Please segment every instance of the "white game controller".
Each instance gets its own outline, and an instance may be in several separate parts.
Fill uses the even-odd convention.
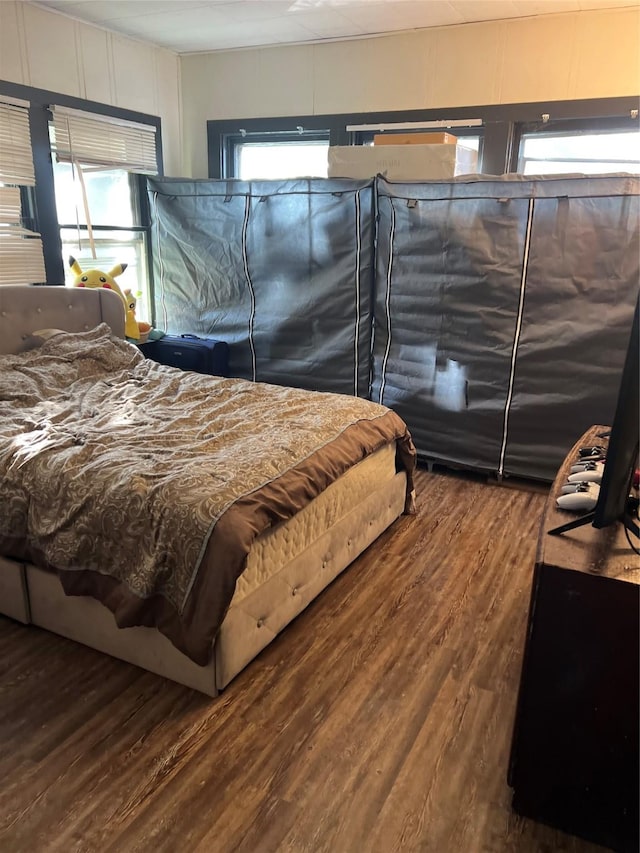
[[[596,459],[582,459],[576,462],[571,466],[570,471],[572,473],[576,473],[585,470],[593,470],[599,465],[604,465],[605,459],[603,456]]]
[[[600,489],[598,484],[591,482],[581,482],[575,484],[575,488],[573,492],[562,494],[556,499],[557,506],[563,509],[571,511],[588,512],[594,509],[597,502]]]
[[[560,487],[560,494],[574,494],[576,491],[576,486],[583,482],[588,486],[588,481],[575,481],[569,482]]]
[[[600,462],[587,463],[583,466],[572,466],[572,473],[567,477],[568,483],[593,482],[596,483],[601,483],[604,469],[604,463]],[[574,471],[574,467],[579,470]]]

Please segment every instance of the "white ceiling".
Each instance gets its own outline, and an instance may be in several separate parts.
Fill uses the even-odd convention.
[[[36,5],[59,11],[72,17],[182,53],[313,42],[361,37],[403,31],[473,22],[640,5],[639,0],[39,0]]]

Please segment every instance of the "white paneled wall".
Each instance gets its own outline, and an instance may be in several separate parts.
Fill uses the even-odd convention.
[[[199,177],[207,176],[206,120],[217,119],[398,110],[637,95],[640,88],[640,13],[637,8],[582,12],[436,28],[389,36],[320,44],[199,54],[180,57],[164,49],[130,39],[23,2],[0,0],[0,79],[161,116],[165,174]]]
[[[640,11],[622,8],[444,27],[397,35],[324,44],[190,55],[181,57],[187,173],[195,177],[207,177],[206,130],[206,120],[276,116],[398,110],[638,95],[640,88]]]
[[[0,79],[153,115],[161,117],[165,175],[181,176],[184,172],[181,109],[180,58],[170,51],[121,36],[30,4],[8,0],[0,0]]]

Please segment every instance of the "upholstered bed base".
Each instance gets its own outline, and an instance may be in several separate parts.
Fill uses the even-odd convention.
[[[32,623],[210,695],[215,696],[297,615],[345,568],[382,533],[403,511],[406,486],[405,473],[400,473],[383,483],[335,524],[320,535],[302,552],[292,558],[237,604],[232,603],[217,638],[211,663],[205,667],[199,666],[182,654],[157,630],[143,627],[118,629],[111,613],[98,602],[90,598],[66,596],[56,575],[31,565],[0,558],[0,611],[24,623]]]
[[[26,624],[31,623],[25,568],[22,564],[0,556],[0,612],[22,623]]]

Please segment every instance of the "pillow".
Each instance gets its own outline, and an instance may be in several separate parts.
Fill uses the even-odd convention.
[[[31,333],[23,338],[23,344],[20,351],[24,352],[39,348],[47,341],[51,338],[59,334],[64,333],[64,330],[56,329],[41,329]]]
[[[32,337],[36,337],[41,338],[43,342],[48,340],[56,335],[65,333],[65,331],[60,329],[50,328],[52,329],[43,329],[32,332]]]

